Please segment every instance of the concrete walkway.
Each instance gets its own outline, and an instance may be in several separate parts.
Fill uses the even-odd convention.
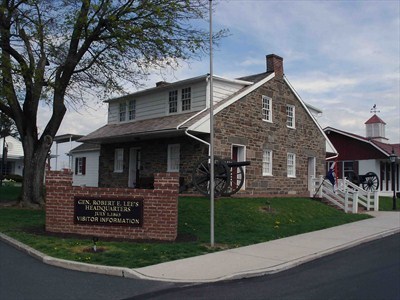
[[[244,247],[227,250],[185,259],[168,262],[141,268],[133,269],[114,267],[99,266],[57,259],[47,256],[4,235],[0,235],[1,239],[49,264],[76,270],[143,279],[174,282],[211,282],[257,276],[279,272],[318,258],[370,241],[400,232],[400,212],[370,212],[373,218],[330,228]]]

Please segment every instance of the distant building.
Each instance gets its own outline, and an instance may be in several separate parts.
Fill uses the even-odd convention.
[[[6,163],[3,167],[3,160],[4,138],[0,139],[0,174],[5,175],[13,174],[23,176],[24,154],[23,147],[21,142],[15,138],[11,136],[7,136],[5,139],[5,143],[7,151],[6,158]]]
[[[330,127],[325,128],[324,130],[329,139],[339,154],[335,160],[337,167],[338,178],[346,178],[351,180],[355,177],[371,172],[375,173],[378,177],[379,187],[381,194],[392,194],[392,177],[391,164],[389,160],[390,156],[393,150],[396,156],[400,157],[400,144],[393,144],[389,143],[385,135],[385,129],[386,123],[375,114],[365,122],[366,133],[365,137]],[[395,179],[396,191],[399,191],[400,184],[399,175],[399,162],[398,158],[395,167]]]
[[[98,187],[99,167],[100,145],[94,144],[84,143],[71,150],[69,153],[72,159],[73,185],[76,186],[81,186]]]

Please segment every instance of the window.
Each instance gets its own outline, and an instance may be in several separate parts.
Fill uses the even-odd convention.
[[[176,113],[178,110],[178,91],[176,90],[169,92],[169,113]]]
[[[78,175],[85,175],[86,171],[86,157],[76,157],[75,162],[75,174]]]
[[[296,159],[295,154],[291,153],[288,153],[287,156],[287,176],[290,177],[296,177]]]
[[[272,174],[272,151],[270,150],[264,150],[263,155],[263,176],[271,176]]]
[[[168,155],[167,167],[167,171],[170,172],[179,172],[180,156],[180,145],[178,144],[170,144],[172,145],[168,145],[168,152],[167,157]]]
[[[126,103],[124,102],[120,103],[119,104],[119,121],[122,122],[126,120]]]
[[[117,148],[116,150],[115,148],[114,163],[114,172],[123,172],[123,149],[121,148]]]
[[[262,119],[265,121],[272,122],[272,99],[266,96],[262,96]]]
[[[291,128],[295,128],[295,106],[291,105],[287,105],[286,107],[287,121],[287,127]]]
[[[128,118],[130,120],[134,120],[136,117],[136,100],[131,100],[129,101]]]
[[[181,97],[182,101],[182,111],[189,111],[191,108],[191,88],[189,87],[187,88],[182,89],[182,93]]]

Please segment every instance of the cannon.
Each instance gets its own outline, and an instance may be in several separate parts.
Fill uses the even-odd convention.
[[[379,189],[379,179],[377,175],[373,172],[369,172],[364,175],[358,175],[356,174],[352,171],[346,173],[348,180],[357,185],[361,185],[364,190],[373,192]]]
[[[221,196],[230,196],[238,192],[244,184],[244,166],[250,165],[249,161],[238,162],[230,159],[222,159],[218,157],[214,157],[214,194],[216,197]],[[192,185],[202,194],[208,196],[210,195],[211,166],[210,161],[210,156],[199,161],[195,166],[192,173]]]

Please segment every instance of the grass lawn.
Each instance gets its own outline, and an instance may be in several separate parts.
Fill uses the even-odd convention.
[[[393,211],[393,197],[379,197],[379,211]],[[398,197],[396,200],[396,211],[400,211],[400,200]]]
[[[203,198],[180,197],[179,202],[179,222],[178,227],[179,237],[186,237],[175,242],[149,242],[127,241],[122,242],[99,240],[96,247],[101,250],[94,254],[89,251],[93,244],[90,238],[69,238],[45,235],[44,230],[45,215],[44,211],[13,208],[0,208],[0,231],[48,255],[59,258],[90,263],[135,268],[177,259],[194,256],[223,249],[238,247],[330,227],[346,223],[368,218],[368,215],[358,214],[346,214],[317,201],[305,198],[231,199],[217,199],[215,205],[215,248],[210,250],[209,243],[210,222],[209,199]]]
[[[21,187],[19,186],[0,186],[0,203],[3,202],[7,202],[14,201],[18,199],[21,193]]]

